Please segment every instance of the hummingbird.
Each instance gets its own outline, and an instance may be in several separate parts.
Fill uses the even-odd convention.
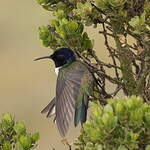
[[[76,59],[76,57],[74,53],[71,49],[67,48],[61,48],[56,50],[55,50],[53,54],[49,56],[46,56],[35,59],[35,61],[43,59],[50,59],[54,61],[55,67],[55,71],[58,76],[57,79],[56,90],[56,94],[55,96],[50,102],[41,112],[42,113],[47,113],[48,118],[54,115],[54,121],[56,122],[59,132],[62,137],[65,137],[69,128],[70,124],[74,119],[74,124],[75,128],[78,124],[82,124],[81,125],[86,121],[87,113],[89,98],[92,94],[93,88],[94,79],[92,74],[89,70],[87,66],[81,61]]]

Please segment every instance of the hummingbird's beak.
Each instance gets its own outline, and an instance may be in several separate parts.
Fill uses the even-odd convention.
[[[43,56],[45,57],[40,57],[35,59],[34,61],[40,60],[43,59],[51,59],[51,56]]]

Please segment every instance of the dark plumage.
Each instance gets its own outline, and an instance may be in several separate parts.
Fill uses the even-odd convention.
[[[47,117],[51,117],[54,112],[54,108],[55,110],[55,120],[58,127],[59,133],[60,131],[61,136],[65,136],[69,128],[69,126],[72,120],[74,120],[74,124],[76,127],[79,123],[83,124],[86,120],[88,104],[88,99],[91,94],[93,90],[93,77],[86,66],[81,61],[77,60],[76,59],[74,54],[72,50],[66,48],[62,48],[54,52],[55,53],[50,56],[46,57],[45,58],[50,58],[55,62],[55,66],[58,67],[63,67],[59,69],[59,72],[57,80],[56,91],[56,95],[54,99],[42,110],[42,113],[47,113]],[[43,57],[36,60],[42,59],[45,57]]]

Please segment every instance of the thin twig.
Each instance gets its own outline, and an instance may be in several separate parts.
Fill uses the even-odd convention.
[[[112,95],[112,97],[116,96],[116,95],[122,88],[122,86],[117,86],[117,87],[114,92],[109,95]]]
[[[114,37],[114,35],[106,32],[104,31],[99,31],[100,34],[105,34],[109,36]]]
[[[102,24],[104,32],[103,33],[105,40],[105,44],[108,50],[113,62],[114,66],[117,66],[117,64],[114,56],[108,43],[107,33],[106,35],[107,31],[105,27],[104,23]],[[119,78],[119,74],[117,68],[113,68],[115,69],[115,73],[118,80]]]
[[[96,61],[98,65],[99,64],[101,66],[105,66],[109,68],[116,68],[121,70],[121,68],[119,66],[108,63],[106,63],[100,60],[95,53],[96,52],[92,49],[90,54],[91,54]]]

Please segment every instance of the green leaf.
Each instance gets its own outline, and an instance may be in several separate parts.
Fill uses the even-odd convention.
[[[150,111],[148,112],[146,112],[144,117],[147,124],[150,125]]]
[[[26,128],[24,123],[20,122],[18,124],[17,122],[14,126],[14,129],[16,133],[20,135],[21,134],[27,133],[26,132]]]
[[[143,120],[143,112],[140,110],[135,110],[137,111],[132,111],[132,113],[130,115],[130,119],[132,123],[132,125],[139,126],[142,124]]]
[[[49,31],[47,27],[44,26],[40,26],[42,27],[39,27],[39,33],[40,39],[44,40],[48,38],[49,36]]]
[[[94,129],[89,131],[90,137],[90,139],[94,142],[98,142],[101,137],[101,132],[97,131],[99,130]]]
[[[2,147],[4,148],[1,150],[11,150],[11,143],[9,141],[5,141]]]
[[[55,16],[59,19],[67,18],[66,17],[66,15],[63,10],[58,9],[55,13]]]
[[[118,102],[115,106],[115,112],[120,115],[124,114],[125,112],[125,106],[123,104],[119,103]]]
[[[90,39],[89,38],[87,33],[85,31],[83,34],[83,41],[82,46],[84,50],[92,49],[93,47],[93,45]]]
[[[31,138],[27,135],[23,136],[20,136],[19,141],[23,148],[25,149],[29,149],[30,148],[32,143],[31,142]]]
[[[137,27],[139,24],[140,20],[139,16],[135,16],[135,17],[130,20],[132,21],[129,21],[129,24],[133,27]]]
[[[55,27],[59,26],[59,21],[55,19],[51,20],[51,24],[54,28]]]
[[[34,142],[38,141],[40,136],[39,133],[40,132],[36,132],[37,133],[33,133],[31,136],[32,141]]]
[[[23,146],[18,142],[17,142],[16,146],[16,150],[24,150]]]
[[[72,21],[68,23],[68,25],[70,29],[70,30],[75,32],[78,28],[78,23]]]
[[[80,2],[77,3],[77,9],[74,9],[73,11],[76,17],[80,20],[82,19],[83,21],[84,19],[86,26],[88,22],[89,23],[93,24],[92,17],[94,20],[94,16],[97,14],[93,12],[93,6],[92,6],[90,1],[89,0],[84,3]]]
[[[129,150],[124,146],[122,145],[121,144],[117,150]]]
[[[5,113],[3,116],[2,120],[9,125],[11,125],[13,122],[13,118],[10,113]]]
[[[145,25],[145,15],[146,13],[144,11],[140,17],[139,24],[142,25],[140,26]]]
[[[96,6],[101,9],[104,10],[105,10],[109,7],[107,7],[108,3],[108,0],[95,0]]]
[[[103,150],[103,146],[99,144],[95,145],[97,146],[97,150]]]
[[[91,109],[92,107],[92,116],[99,117],[102,115],[102,111],[99,105],[97,104],[92,104]]]
[[[104,124],[106,127],[107,128],[112,128],[116,127],[118,119],[117,118],[117,117],[112,114],[108,113],[104,113],[103,117],[102,115],[102,120]]]
[[[81,23],[79,23],[78,26],[77,32],[82,34],[82,33],[84,29],[84,25]]]
[[[150,145],[147,145],[145,150],[150,150]]]
[[[109,104],[107,104],[104,108],[104,112],[113,113],[113,109],[111,105]]]
[[[48,2],[48,0],[35,0],[41,5],[42,5]]]
[[[145,21],[146,23],[146,18],[145,17],[146,13],[144,11],[141,16],[135,16],[135,17],[130,20],[132,21],[129,21],[129,23],[134,29],[134,31],[133,32],[137,34],[139,34],[145,30],[146,29],[146,25]]]

